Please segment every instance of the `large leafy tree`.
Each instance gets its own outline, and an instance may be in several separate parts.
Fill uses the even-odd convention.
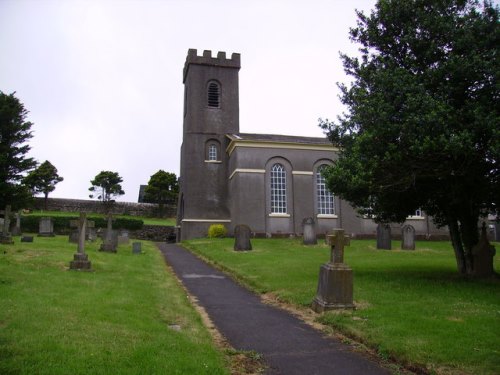
[[[121,186],[123,180],[117,172],[107,171],[102,171],[95,176],[93,180],[91,180],[91,186],[88,191],[91,191],[90,198],[96,198],[102,202],[104,206],[106,211],[110,210],[115,201],[115,198],[121,195],[125,194]]]
[[[30,196],[29,191],[22,182],[25,173],[36,166],[35,160],[31,157],[27,157],[30,147],[26,142],[32,138],[32,133],[31,128],[33,124],[26,120],[28,113],[24,106],[13,93],[8,95],[0,91],[0,208],[6,207],[4,205],[10,204],[15,208],[20,208],[26,203]]]
[[[159,205],[160,215],[163,215],[163,210],[164,204],[176,201],[179,189],[177,176],[173,173],[162,171],[164,170],[160,170],[152,175],[145,189],[145,196],[144,201],[152,203],[156,203]]]
[[[458,271],[464,275],[474,275],[473,248],[479,239],[478,226],[480,217],[490,213],[499,213],[500,195],[500,128],[499,124],[500,96],[500,45],[499,10],[486,1],[482,6],[471,0],[379,0],[370,16],[358,11],[357,26],[350,30],[350,39],[361,45],[359,58],[341,55],[346,73],[353,78],[349,85],[340,84],[342,101],[348,110],[334,122],[319,120],[332,142],[341,149],[339,160],[326,173],[329,188],[365,213],[372,213],[379,222],[401,222],[418,208],[424,209],[439,225],[448,226],[456,256]]]
[[[27,185],[31,190],[33,194],[44,193],[44,204],[46,210],[47,208],[48,194],[55,190],[55,185],[64,180],[64,178],[59,175],[57,169],[53,164],[46,160],[39,166],[28,174],[24,180],[25,185]]]

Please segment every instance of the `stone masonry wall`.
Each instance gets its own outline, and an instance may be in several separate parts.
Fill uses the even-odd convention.
[[[100,213],[103,211],[101,202],[96,200],[83,200],[75,199],[53,198],[49,198],[47,204],[47,210],[53,211],[74,212],[91,212]],[[158,204],[128,202],[116,202],[113,208],[112,214],[122,214],[127,215],[153,217],[158,216]],[[164,206],[164,217],[176,217],[176,204],[169,204]],[[34,205],[36,210],[44,209],[44,199],[36,197]]]

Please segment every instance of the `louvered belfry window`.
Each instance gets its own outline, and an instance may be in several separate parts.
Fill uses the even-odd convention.
[[[208,107],[215,108],[220,108],[220,87],[218,83],[216,82],[210,82],[208,86]]]

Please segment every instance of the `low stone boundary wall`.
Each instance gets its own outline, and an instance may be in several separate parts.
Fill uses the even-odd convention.
[[[162,226],[148,225],[144,225],[142,229],[133,231],[130,232],[130,238],[136,239],[153,241],[162,242],[170,242],[172,243],[176,241],[176,228],[172,226]]]
[[[49,198],[47,202],[47,210],[53,211],[74,212],[88,212],[103,213],[102,203],[97,200],[69,199],[60,198]],[[157,217],[159,213],[159,208],[158,204],[146,203],[124,202],[115,202],[112,213],[116,214],[136,216]],[[164,206],[164,217],[176,217],[176,205],[172,203]],[[34,208],[38,210],[44,210],[44,198],[36,197],[34,204]]]

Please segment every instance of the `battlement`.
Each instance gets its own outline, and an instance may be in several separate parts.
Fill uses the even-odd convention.
[[[190,65],[194,64],[199,65],[207,65],[212,66],[233,68],[240,69],[240,53],[232,53],[231,57],[230,59],[226,58],[226,52],[218,52],[216,57],[212,57],[212,50],[204,50],[202,56],[197,56],[197,49],[189,49],[184,68],[183,73],[183,80],[184,82]]]

